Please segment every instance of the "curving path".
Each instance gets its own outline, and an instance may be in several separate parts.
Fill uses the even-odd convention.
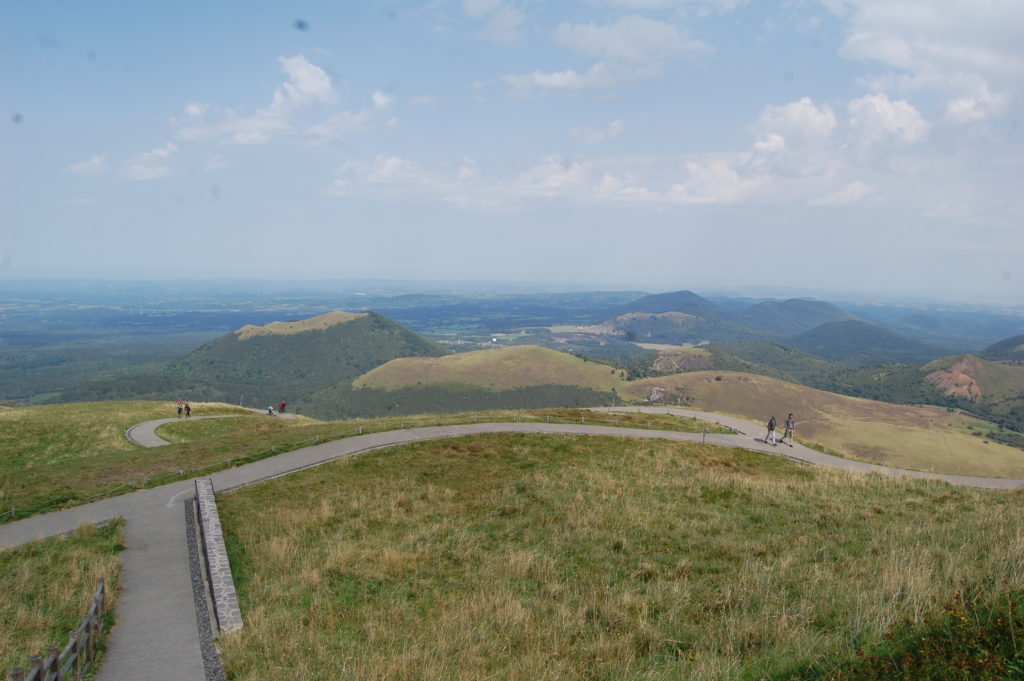
[[[106,656],[96,678],[100,681],[176,681],[205,679],[190,576],[183,503],[193,495],[193,481],[181,481],[61,511],[0,525],[0,549],[73,530],[81,522],[97,522],[120,516],[126,519],[120,601],[117,607],[118,624],[111,632]],[[225,491],[359,453],[417,441],[490,433],[538,433],[605,436],[699,442],[706,437],[706,443],[783,455],[796,460],[845,470],[932,479],[990,489],[1024,489],[1024,480],[964,477],[906,471],[832,457],[798,445],[772,447],[749,433],[760,433],[760,425],[729,417],[680,409],[651,409],[658,413],[669,413],[719,422],[741,433],[735,435],[699,434],[575,424],[517,423],[484,423],[416,428],[361,435],[301,449],[210,475],[215,491]]]

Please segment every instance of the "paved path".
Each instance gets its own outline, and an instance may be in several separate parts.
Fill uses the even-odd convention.
[[[156,435],[156,429],[160,426],[168,423],[186,420],[188,421],[217,418],[230,418],[236,415],[230,414],[228,415],[213,415],[189,417],[174,417],[157,419],[144,422],[131,427],[125,433],[127,439],[140,446],[150,448],[171,444]]]
[[[33,517],[0,526],[0,548],[19,545],[38,538],[70,531],[83,522],[96,522],[120,516],[126,518],[121,597],[117,607],[118,624],[111,632],[107,654],[96,678],[100,681],[196,681],[205,678],[191,590],[182,501],[193,496],[193,481],[182,481],[57,512]],[[575,424],[517,423],[483,423],[405,429],[357,436],[316,445],[213,474],[211,478],[216,491],[224,491],[366,451],[418,441],[487,433],[539,433],[606,436],[700,442],[702,434]],[[671,413],[715,421],[741,432],[735,435],[707,434],[707,443],[784,455],[797,460],[846,470],[935,479],[992,489],[1016,489],[1024,487],[1024,481],[940,475],[898,470],[829,456],[798,445],[773,447],[755,438],[752,433],[760,434],[760,426],[740,419],[680,409],[652,409],[659,413]]]

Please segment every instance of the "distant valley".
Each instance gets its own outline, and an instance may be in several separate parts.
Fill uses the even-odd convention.
[[[283,401],[316,418],[341,418],[476,409],[606,405],[615,403],[697,399],[671,385],[662,392],[636,389],[640,381],[700,372],[739,372],[840,394],[900,404],[926,404],[965,411],[996,424],[988,439],[1024,446],[1024,313],[997,309],[846,305],[805,299],[753,300],[703,297],[692,292],[466,293],[327,292],[323,290],[240,291],[144,289],[140,292],[90,290],[76,301],[73,295],[23,291],[6,309],[0,340],[1,398],[13,404],[125,399],[203,399],[261,407]]]

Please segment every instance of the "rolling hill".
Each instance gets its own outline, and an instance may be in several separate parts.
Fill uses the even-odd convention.
[[[618,399],[617,391],[625,385],[622,370],[545,348],[523,345],[464,353],[442,357],[410,357],[396,359],[368,372],[350,383],[340,383],[320,389],[300,399],[298,403],[303,412],[327,418],[340,418],[512,408],[577,407],[614,404]]]
[[[827,302],[796,299],[790,299],[782,301],[765,301],[736,312],[732,316],[733,321],[753,329],[782,336],[791,336],[814,328],[826,323],[857,320],[856,316]]]
[[[365,374],[353,382],[354,387],[394,390],[422,385],[456,385],[493,390],[505,390],[545,384],[567,385],[604,391],[610,391],[621,388],[623,384],[620,372],[605,365],[593,363],[578,357],[542,347],[524,345],[488,350],[483,350],[442,357],[406,357],[393,360]]]
[[[63,401],[81,401],[93,399],[167,399],[181,397],[263,406],[285,401],[294,406],[308,393],[337,384],[347,384],[354,378],[397,357],[408,356],[439,356],[449,352],[446,348],[417,334],[374,312],[358,314],[333,312],[308,319],[290,322],[274,322],[262,326],[248,325],[216,339],[173,361],[159,374],[139,375],[117,380],[87,384],[61,395]]]
[[[736,372],[713,371],[681,374],[633,381],[623,392],[628,398],[672,405],[678,404],[712,411],[732,414],[765,423],[772,414],[781,422],[790,411],[795,414],[798,438],[824,444],[842,455],[905,468],[984,476],[1017,477],[1024,474],[1024,454],[1018,449],[992,441],[992,426],[968,415],[938,407],[907,406],[835,394],[763,376]],[[764,432],[750,434],[762,438]]]
[[[1001,361],[1024,362],[1024,335],[1018,335],[996,343],[982,350],[979,354],[982,357],[989,360]]]
[[[895,362],[922,363],[942,356],[947,353],[942,349],[913,339],[864,321],[850,320],[825,323],[788,340],[786,344],[822,358],[858,366],[867,366]]]

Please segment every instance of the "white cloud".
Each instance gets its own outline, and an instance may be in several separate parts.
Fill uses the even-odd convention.
[[[535,71],[529,74],[511,74],[502,77],[502,81],[511,87],[516,94],[529,94],[537,90],[546,91],[581,92],[589,90],[610,88],[617,84],[618,80],[603,62],[597,62],[586,72],[581,74],[571,69],[558,72],[546,73]]]
[[[849,182],[845,187],[819,198],[810,201],[808,205],[817,206],[830,206],[845,205],[853,203],[868,195],[872,191],[865,183],[858,181]]]
[[[836,116],[828,105],[817,106],[810,98],[805,98],[779,106],[771,105],[765,107],[758,119],[748,129],[757,137],[749,161],[752,167],[763,173],[775,173],[788,176],[815,175],[827,172],[837,161],[833,136],[838,124]]]
[[[106,172],[107,167],[105,154],[94,154],[89,159],[66,167],[65,172],[82,175],[94,175]]]
[[[208,158],[204,166],[204,169],[209,170],[215,170],[224,168],[228,166],[228,162],[226,158],[223,154],[215,154]]]
[[[513,7],[505,5],[499,8],[492,14],[482,32],[484,38],[503,45],[514,45],[520,41],[520,27],[525,18],[524,14]]]
[[[751,126],[751,130],[762,135],[777,134],[783,137],[791,147],[794,140],[806,143],[825,139],[835,130],[837,122],[834,112],[826,105],[819,107],[807,96],[798,101],[779,106],[767,105],[756,122]]]
[[[635,15],[629,15],[618,20],[615,24],[600,26],[593,24],[561,24],[554,30],[554,40],[576,52],[610,62],[622,62],[634,65],[646,65],[657,64],[675,55],[707,53],[712,49],[707,44],[690,37],[676,25]]]
[[[861,145],[870,146],[885,142],[901,144],[920,142],[928,136],[929,125],[915,108],[905,100],[892,101],[884,94],[865,96],[849,103],[848,108],[851,128]]]
[[[947,99],[947,118],[954,122],[963,123],[1000,116],[1007,111],[1010,101],[1019,94],[1024,80],[1024,58],[1020,49],[1020,28],[1024,23],[1024,3],[987,0],[945,0],[941,2],[922,2],[918,0],[832,0],[824,4],[846,23],[846,38],[840,54],[850,59],[879,63],[893,70],[864,82],[879,91],[920,92],[934,93]]]
[[[279,57],[279,61],[289,80],[281,85],[275,92],[270,106],[265,113],[272,117],[285,117],[294,111],[306,109],[317,104],[330,103],[336,97],[330,78],[321,68],[310,63],[302,54],[291,57]]]
[[[321,68],[309,62],[302,54],[290,57],[279,57],[279,62],[288,79],[274,91],[269,105],[249,115],[241,115],[234,110],[217,111],[209,103],[193,102],[186,104],[183,118],[172,119],[172,124],[176,129],[176,138],[181,141],[191,141],[220,138],[226,144],[247,145],[260,145],[268,143],[276,137],[293,132],[293,118],[316,107],[329,105],[336,100],[336,94],[328,74]]]
[[[671,188],[668,198],[672,202],[688,204],[731,204],[740,203],[750,198],[766,182],[765,178],[755,175],[741,174],[738,164],[731,162],[726,158],[719,157],[710,159],[703,164],[693,161],[686,162],[688,177]]]
[[[585,126],[575,128],[571,131],[571,135],[575,138],[587,144],[597,144],[605,142],[615,138],[624,130],[624,124],[619,120],[614,120],[603,130],[598,130]]]
[[[436,104],[442,101],[440,97],[432,95],[421,95],[412,97],[408,100],[411,105],[419,107],[420,106],[428,106]]]
[[[152,180],[166,176],[171,171],[166,161],[178,151],[178,147],[172,142],[167,142],[165,145],[152,149],[137,156],[128,162],[121,172],[123,177],[134,180]]]
[[[502,3],[501,0],[463,0],[462,5],[463,11],[467,16],[478,19],[483,17],[500,7]]]
[[[191,102],[186,104],[185,111],[186,116],[190,118],[200,118],[204,116],[209,107],[208,103],[198,102]]]

